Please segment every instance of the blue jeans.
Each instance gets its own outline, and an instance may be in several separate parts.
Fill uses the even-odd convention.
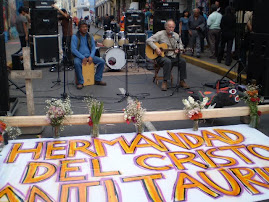
[[[101,58],[94,56],[93,59],[93,63],[97,66],[95,74],[95,81],[101,81],[102,79],[103,72],[104,68],[105,61]],[[74,60],[74,65],[77,78],[78,82],[78,84],[83,84],[84,82],[83,76],[82,73],[82,60],[79,58],[75,57]]]

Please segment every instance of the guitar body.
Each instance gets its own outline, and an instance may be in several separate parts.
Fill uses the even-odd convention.
[[[150,59],[155,59],[159,56],[158,55],[155,50],[153,50],[148,44],[146,47],[146,56]],[[162,52],[161,58],[162,57],[166,56],[165,55],[163,50],[166,50],[168,47],[166,43],[162,43],[160,44],[156,42],[154,44],[163,51]]]

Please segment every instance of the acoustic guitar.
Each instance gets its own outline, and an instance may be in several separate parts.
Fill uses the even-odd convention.
[[[174,51],[177,49],[168,49],[168,45],[166,43],[162,43],[160,44],[156,42],[153,43],[162,51],[161,57],[164,57],[165,56],[165,52],[170,51]],[[147,45],[146,48],[146,56],[150,59],[155,59],[159,56],[156,52],[156,51],[151,48],[151,46]]]

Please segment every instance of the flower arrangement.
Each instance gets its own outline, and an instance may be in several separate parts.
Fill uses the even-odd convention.
[[[52,127],[54,127],[55,131],[54,137],[56,138],[59,137],[59,128],[62,132],[64,129],[63,122],[66,117],[67,116],[73,114],[73,112],[71,108],[71,102],[69,98],[64,99],[66,100],[56,99],[46,100],[47,106],[46,105],[47,110],[46,117],[47,115],[47,120]]]
[[[192,120],[194,120],[194,125],[193,130],[198,130],[198,120],[202,118],[202,111],[200,110],[204,109],[208,101],[208,97],[204,97],[202,101],[195,101],[193,97],[189,96],[188,99],[183,99],[182,101],[185,107],[184,106],[184,110],[186,110],[186,115]]]
[[[94,137],[98,137],[99,133],[99,124],[101,116],[104,110],[104,106],[103,102],[101,102],[93,98],[88,97],[83,100],[86,102],[89,112],[90,116],[89,115],[88,123],[92,130],[92,136]]]
[[[143,117],[146,110],[142,107],[142,103],[140,101],[136,100],[137,101],[129,101],[127,106],[124,110],[123,108],[124,114],[124,119],[128,125],[129,124],[131,123],[129,122],[133,122],[137,129],[137,133],[143,133],[144,126]]]
[[[4,144],[8,144],[8,137],[12,138],[13,140],[17,138],[18,136],[22,134],[20,128],[16,127],[13,127],[7,126],[5,122],[1,120],[0,121],[0,152],[2,147],[3,149]],[[6,134],[9,136],[4,137],[4,134]]]
[[[258,105],[261,101],[261,99],[258,94],[259,86],[252,84],[251,84],[246,87],[246,92],[245,90],[244,94],[243,98],[242,98],[249,107],[250,109],[250,126],[256,128],[258,127],[259,120],[259,116],[261,116],[261,111],[258,111]]]

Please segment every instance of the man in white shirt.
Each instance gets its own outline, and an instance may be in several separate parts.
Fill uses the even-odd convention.
[[[208,27],[209,29],[208,34],[210,46],[211,54],[210,58],[216,58],[218,55],[218,48],[220,37],[220,29],[221,31],[220,25],[222,17],[222,15],[217,11],[217,7],[214,3],[211,7],[212,12],[209,16],[207,22]]]

